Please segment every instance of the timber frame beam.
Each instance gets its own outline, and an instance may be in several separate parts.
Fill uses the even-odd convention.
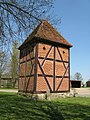
[[[52,46],[51,46],[46,54],[46,56],[44,57],[38,57],[37,61],[37,65],[38,64],[40,69],[42,73],[43,74],[38,74],[38,76],[43,76],[45,80],[50,91],[51,92],[59,92],[57,91],[61,89],[59,89],[61,85],[64,78],[69,78],[69,76],[66,76],[67,71],[69,68],[69,61],[64,61],[60,51],[58,47]],[[45,74],[43,67],[43,65],[46,59],[47,60],[53,61],[53,75],[51,75]],[[62,76],[56,76],[55,72],[56,74],[56,62],[62,62],[65,69],[65,70]],[[53,79],[53,88],[51,88],[50,84],[49,84],[47,76],[48,77],[52,77]],[[53,51],[53,59],[49,58],[48,57],[49,54],[52,49],[53,48],[54,48]],[[58,88],[55,88],[56,80],[56,78],[60,79],[60,81],[57,87]],[[61,60],[56,60],[56,48],[57,50],[57,51]],[[40,65],[39,59],[43,59],[42,63]],[[67,63],[67,66],[64,64]]]

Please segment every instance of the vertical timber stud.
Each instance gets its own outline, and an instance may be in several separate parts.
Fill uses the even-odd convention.
[[[23,92],[27,92],[25,91],[26,83],[26,61],[25,57],[26,53],[25,51],[26,49],[24,47],[23,52],[24,50],[24,55],[23,60],[25,63],[24,67],[25,71],[24,76],[24,83]],[[25,58],[25,62],[24,60]]]
[[[69,66],[68,70],[69,74],[68,72],[69,77],[68,75],[69,81],[69,90],[67,91],[70,91],[70,47],[68,50],[68,66]]]
[[[24,92],[27,92],[26,85],[26,81],[27,77],[26,77],[27,65],[27,45],[25,48],[25,79],[24,88]]]
[[[21,50],[19,53],[19,63],[18,72],[19,70],[18,79],[18,93],[20,90],[19,84],[20,80],[20,62]]]
[[[38,53],[38,44],[37,42],[34,53],[35,55],[35,61],[33,62],[35,62],[34,66],[35,64],[34,69],[34,87],[33,92],[36,92],[36,88],[37,80],[37,65]]]
[[[53,65],[53,92],[55,92],[55,62],[56,52],[55,45],[54,47],[54,52]]]

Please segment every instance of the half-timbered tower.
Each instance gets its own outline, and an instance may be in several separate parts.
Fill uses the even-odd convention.
[[[23,92],[38,93],[44,93],[48,91],[52,92],[50,93],[61,92],[66,92],[70,90],[70,48],[72,45],[62,37],[54,27],[48,22],[44,20],[44,21],[41,22],[31,34],[24,42],[19,48],[20,52],[20,62],[19,69],[20,67],[19,74],[19,83],[18,81],[19,88],[19,92]]]

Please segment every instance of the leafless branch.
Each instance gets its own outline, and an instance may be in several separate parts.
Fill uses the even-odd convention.
[[[8,43],[11,47],[11,45],[14,40],[18,40],[19,43],[24,39],[29,35],[33,28],[34,29],[36,26],[38,22],[39,24],[42,20],[43,19],[47,19],[55,22],[56,17],[52,18],[51,16],[50,9],[51,9],[53,4],[53,0],[3,0],[1,1],[0,2],[0,47],[2,44],[3,43],[7,45]]]

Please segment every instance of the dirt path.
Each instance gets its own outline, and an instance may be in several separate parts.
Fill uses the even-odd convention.
[[[76,93],[78,93],[78,96],[83,97],[90,97],[90,88],[75,88]],[[0,89],[0,92],[12,92],[17,93],[18,91],[18,89],[13,90],[15,89]]]
[[[78,96],[83,97],[90,97],[90,88],[75,88],[75,89],[78,94]]]
[[[17,93],[18,92],[17,88],[16,90],[10,89],[0,89],[0,92],[13,92]]]

